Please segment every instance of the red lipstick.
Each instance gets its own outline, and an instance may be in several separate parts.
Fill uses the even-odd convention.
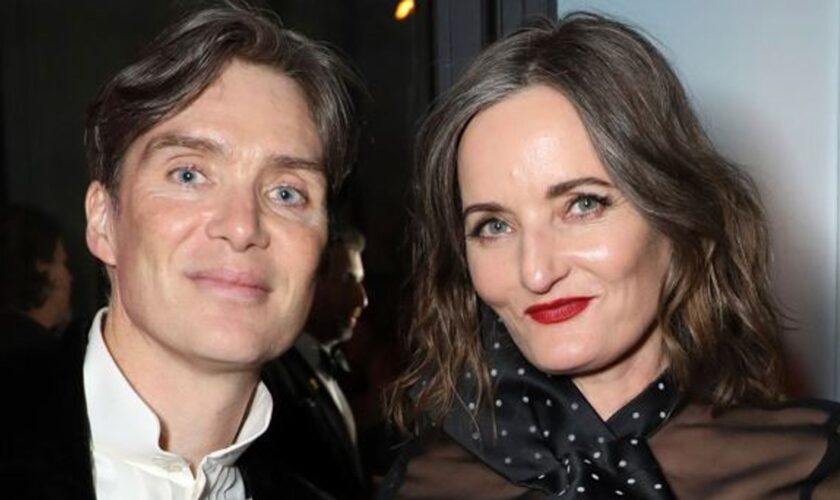
[[[528,307],[525,311],[532,319],[542,324],[552,324],[567,321],[573,318],[585,310],[594,297],[565,297],[546,303],[538,304]]]

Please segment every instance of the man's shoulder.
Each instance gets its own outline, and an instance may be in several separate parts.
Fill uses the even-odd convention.
[[[263,378],[276,404],[271,427],[264,437],[265,448],[254,447],[246,452],[258,455],[263,451],[265,456],[284,463],[287,471],[333,494],[346,493],[343,497],[350,497],[356,492],[363,491],[365,480],[362,474],[355,446],[349,436],[342,416],[314,370],[294,346],[264,367]]]
[[[45,396],[56,391],[57,387],[70,382],[63,372],[68,363],[62,357],[62,343],[58,341],[52,342],[35,342],[4,349],[0,358],[0,389],[9,408],[21,411],[21,404],[34,405],[48,405],[55,402]]]
[[[59,427],[73,415],[85,413],[82,367],[84,358],[87,333],[69,329],[64,337],[58,341],[15,351],[7,351],[0,359],[0,387],[7,410],[0,413],[7,434],[16,434],[15,429],[36,431],[32,438],[42,435],[39,426]]]
[[[288,404],[300,404],[302,400],[310,397],[319,387],[314,369],[299,346],[295,345],[277,358],[265,364],[262,371],[262,378],[274,397],[282,400]]]
[[[17,492],[15,498],[83,498],[92,491],[88,428],[81,368],[84,356],[85,332],[69,331],[60,342],[3,356],[0,360],[0,386],[4,399],[5,410],[0,413],[0,424],[4,430],[4,453],[0,455],[0,479],[5,484],[26,490]]]
[[[0,353],[0,372],[3,376],[0,380],[2,387],[9,395],[20,394],[30,394],[53,387],[63,387],[74,382],[74,374],[81,382],[81,369],[84,359],[89,325],[89,321],[78,321],[68,326],[62,338],[35,342],[16,348],[4,348]]]
[[[22,313],[12,312],[0,313],[0,359],[8,358],[23,353],[48,349],[56,344],[58,340],[39,324]]]
[[[248,490],[255,500],[274,498],[292,498],[306,500],[329,500],[333,498],[297,472],[269,447],[261,448],[258,440],[248,451],[237,464],[247,485]]]

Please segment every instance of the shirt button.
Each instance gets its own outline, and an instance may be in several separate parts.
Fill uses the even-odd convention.
[[[154,463],[165,471],[174,473],[182,470],[184,466],[181,462],[176,459],[164,456],[160,456],[153,459]]]

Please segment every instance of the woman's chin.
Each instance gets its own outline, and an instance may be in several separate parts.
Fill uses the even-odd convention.
[[[560,375],[572,375],[589,371],[593,369],[594,361],[588,353],[580,351],[558,350],[542,349],[537,348],[523,353],[528,360],[533,365],[539,370],[545,373]]]

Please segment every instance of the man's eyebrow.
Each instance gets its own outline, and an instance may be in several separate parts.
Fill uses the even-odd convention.
[[[215,154],[223,154],[227,149],[224,144],[216,140],[204,137],[200,137],[179,133],[167,133],[151,139],[144,149],[140,160],[146,160],[153,152],[170,147],[179,147],[207,152]]]
[[[222,142],[211,138],[201,137],[176,132],[163,134],[150,140],[144,150],[141,158],[145,159],[154,152],[171,147],[177,147],[196,150],[218,155],[223,155],[227,153],[229,148]],[[321,161],[313,159],[283,154],[269,156],[268,164],[278,167],[323,171],[324,167]]]
[[[283,154],[276,155],[272,155],[268,161],[269,164],[280,168],[286,168],[308,170],[323,172],[325,169],[323,163],[319,160]]]
[[[546,192],[546,199],[550,199],[558,197],[580,186],[587,185],[595,185],[605,187],[614,187],[611,183],[602,179],[594,177],[582,177],[558,183],[549,187]]]

